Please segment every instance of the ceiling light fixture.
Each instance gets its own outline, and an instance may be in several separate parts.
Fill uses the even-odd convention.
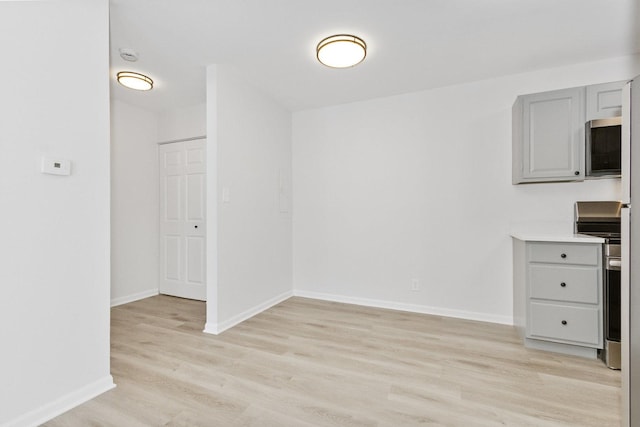
[[[128,88],[136,90],[145,91],[149,90],[153,88],[153,80],[147,76],[134,72],[124,71],[117,73],[117,81],[124,86]]]
[[[360,38],[352,35],[341,34],[328,37],[319,42],[316,49],[317,59],[323,64],[329,67],[336,68],[346,68],[354,66],[365,60],[367,48],[365,41]]]

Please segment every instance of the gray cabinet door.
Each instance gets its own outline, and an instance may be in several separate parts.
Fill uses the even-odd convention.
[[[627,81],[614,82],[587,86],[586,91],[586,121],[590,120],[622,116],[622,90]]]
[[[514,160],[513,183],[556,181],[575,181],[584,179],[584,95],[585,89],[580,87],[522,96],[518,97],[514,106],[513,147]]]

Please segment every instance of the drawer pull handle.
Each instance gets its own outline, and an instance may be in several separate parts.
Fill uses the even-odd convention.
[[[561,324],[562,322],[562,325],[567,325],[567,321],[566,320],[562,320]]]
[[[564,253],[562,253],[561,255],[561,259],[562,257],[563,259],[567,257],[568,256]]]
[[[562,287],[566,287],[567,286],[565,282],[563,282],[559,285]]]

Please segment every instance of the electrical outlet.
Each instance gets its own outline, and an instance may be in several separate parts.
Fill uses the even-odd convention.
[[[411,284],[411,291],[420,291],[420,281],[417,279],[412,279]]]

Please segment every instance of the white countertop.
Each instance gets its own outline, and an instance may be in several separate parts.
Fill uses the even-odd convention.
[[[559,242],[588,243],[604,243],[605,239],[591,236],[573,233],[573,223],[557,222],[530,222],[524,223],[512,224],[510,235],[514,238],[524,241]]]

